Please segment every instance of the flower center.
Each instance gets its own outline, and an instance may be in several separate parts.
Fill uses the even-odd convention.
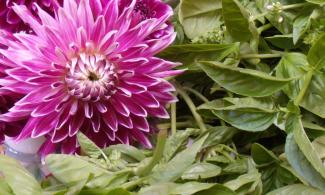
[[[67,64],[67,73],[65,79],[66,84],[70,95],[75,97],[84,101],[91,101],[95,102],[101,100],[106,100],[110,98],[116,91],[117,74],[116,71],[115,64],[107,60],[104,56],[95,54],[80,53],[78,57],[72,58]]]

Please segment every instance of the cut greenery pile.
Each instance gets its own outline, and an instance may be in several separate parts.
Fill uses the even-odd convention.
[[[173,22],[178,33],[174,44],[159,55],[163,58],[183,63],[182,67],[187,69],[186,73],[176,78],[170,78],[175,84],[180,102],[170,105],[171,121],[158,121],[160,133],[152,138],[156,146],[152,151],[125,145],[118,145],[100,149],[80,133],[79,137],[83,156],[76,156],[56,154],[46,157],[46,164],[52,174],[45,180],[39,183],[16,162],[4,156],[0,156],[0,170],[3,176],[0,182],[0,194],[111,194],[118,195],[137,194],[141,195],[190,194],[206,195],[261,194],[275,195],[325,194],[325,168],[323,162],[325,155],[325,0],[191,0],[166,1],[174,6],[175,12]]]

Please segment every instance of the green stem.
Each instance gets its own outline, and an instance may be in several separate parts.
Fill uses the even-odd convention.
[[[267,24],[262,26],[261,26],[257,29],[259,34],[260,34],[264,31],[273,27],[274,26],[270,23]]]
[[[176,103],[177,102],[171,104],[171,130],[172,134],[175,134],[177,130],[177,126],[176,122],[177,124],[176,116],[177,118],[176,113]]]
[[[193,126],[193,125],[192,121],[186,121],[182,122],[176,122],[176,129],[179,128],[188,127]],[[157,128],[161,130],[166,129],[172,128],[171,127],[171,123],[161,123],[157,125]]]
[[[312,70],[309,70],[305,78],[302,88],[299,93],[295,100],[294,99],[294,103],[296,106],[300,106],[299,105],[303,99],[307,90],[309,86],[313,76],[314,70],[310,69]]]
[[[136,175],[143,176],[149,174],[156,164],[159,162],[163,155],[164,150],[167,137],[167,130],[165,129],[166,130],[161,130],[158,135],[156,148],[155,149],[153,156],[150,160],[148,164],[146,164],[142,167],[139,167],[138,170],[135,171]]]
[[[296,3],[298,4],[284,5],[282,8],[282,10],[285,10],[299,8],[304,7],[310,5],[309,3]]]
[[[125,183],[122,185],[121,184],[121,188],[128,190],[131,190],[143,182],[146,178],[144,177],[145,178],[140,178],[136,180]]]
[[[184,100],[188,106],[190,110],[191,111],[193,116],[196,121],[199,128],[204,132],[207,130],[203,121],[202,117],[197,113],[196,108],[196,107],[191,99],[188,95],[183,89],[180,85],[177,84],[176,87],[177,91]]]
[[[259,14],[251,17],[250,20],[251,21],[253,21],[265,16],[269,13],[268,12],[264,12],[264,13]]]
[[[183,89],[192,93],[202,100],[203,102],[207,103],[210,101],[208,99],[199,92],[197,90],[187,87],[183,87]]]
[[[245,54],[240,57],[243,59],[257,58],[261,59],[274,58],[279,58],[283,56],[280,54]]]

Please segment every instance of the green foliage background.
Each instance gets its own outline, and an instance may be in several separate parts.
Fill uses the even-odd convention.
[[[174,7],[175,13],[172,21],[178,34],[175,43],[160,54],[162,58],[183,63],[181,69],[187,69],[186,73],[176,78],[168,78],[175,84],[180,101],[170,106],[171,120],[158,121],[159,134],[152,137],[155,147],[152,151],[125,145],[115,145],[101,150],[83,135],[78,134],[83,156],[76,156],[57,154],[49,155],[46,159],[46,163],[52,175],[41,182],[36,181],[23,167],[13,160],[4,156],[0,156],[0,194],[89,194],[126,195],[130,194],[149,195],[183,194],[210,195],[258,194],[281,195],[325,194],[325,121],[325,0],[183,0],[177,1],[165,1]]]

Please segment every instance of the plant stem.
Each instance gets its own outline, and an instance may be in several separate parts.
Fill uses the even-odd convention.
[[[294,9],[297,8],[304,7],[311,4],[307,3],[296,3],[298,4],[284,5],[282,8],[282,10]]]
[[[193,125],[192,121],[185,121],[183,122],[176,122],[176,129],[179,128],[193,126]],[[157,127],[157,128],[161,130],[166,129],[172,128],[171,127],[171,123],[160,123],[162,124],[158,124]]]
[[[130,190],[142,183],[146,178],[144,177],[142,178],[140,178],[136,180],[125,183],[122,185],[121,184],[121,188],[128,190]]]
[[[207,103],[210,101],[208,99],[199,92],[197,90],[187,87],[183,87],[183,89],[192,93],[202,100],[203,102]]]
[[[294,101],[294,105],[299,106],[299,105],[303,99],[307,90],[309,86],[313,76],[314,70],[310,69],[312,70],[309,70],[304,81],[302,88],[299,93],[295,100]]]
[[[261,59],[274,58],[278,58],[282,56],[281,54],[245,54],[241,56],[242,59],[257,58]]]
[[[172,103],[171,106],[171,130],[172,134],[175,134],[177,130],[177,125],[176,122],[177,124],[176,116],[177,118],[176,113],[176,103]]]
[[[203,121],[202,117],[197,113],[196,108],[196,107],[191,99],[188,95],[183,89],[180,85],[176,84],[176,87],[177,91],[187,104],[192,113],[193,116],[196,121],[199,128],[204,132],[207,130]]]
[[[151,172],[151,171],[158,162],[159,162],[163,155],[164,150],[167,137],[167,130],[165,129],[166,130],[161,130],[158,135],[158,139],[156,147],[153,155],[149,162],[149,163],[142,167],[139,167],[139,169],[135,171],[136,175],[141,176],[147,175],[147,174]]]
[[[262,26],[261,26],[257,29],[259,34],[260,34],[264,31],[268,29],[273,27],[274,26],[270,23],[267,24]]]

